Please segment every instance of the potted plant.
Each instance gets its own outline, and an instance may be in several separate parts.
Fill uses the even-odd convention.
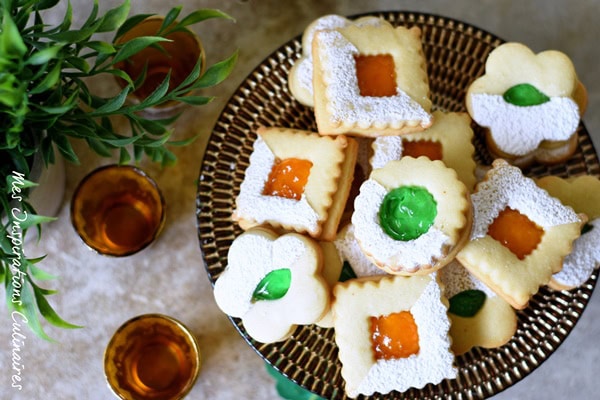
[[[69,3],[62,24],[48,27],[43,20],[44,12],[56,6],[60,0],[0,0],[0,216],[0,277],[5,283],[7,305],[11,313],[19,313],[21,319],[40,337],[49,339],[42,326],[43,319],[58,327],[71,328],[76,326],[62,320],[46,298],[55,291],[41,287],[39,282],[52,277],[39,267],[41,259],[28,259],[23,250],[23,239],[28,229],[35,228],[41,236],[40,225],[53,218],[37,215],[28,199],[29,192],[36,184],[30,173],[34,158],[38,157],[46,168],[61,157],[76,164],[79,159],[70,142],[74,140],[84,141],[100,156],[112,157],[118,154],[121,163],[137,162],[145,156],[164,165],[176,163],[176,157],[168,148],[172,145],[187,145],[192,139],[175,142],[170,139],[170,126],[178,116],[154,120],[143,115],[142,111],[165,103],[180,102],[192,105],[206,105],[212,98],[189,93],[218,84],[228,76],[236,61],[237,53],[205,69],[201,58],[186,78],[175,87],[169,86],[170,74],[146,97],[135,103],[127,101],[128,96],[143,83],[146,76],[132,77],[116,65],[151,46],[160,48],[168,35],[210,18],[232,18],[217,10],[207,9],[197,10],[180,19],[181,7],[174,7],[165,16],[161,27],[156,34],[124,41],[117,40],[150,15],[129,16],[130,0],[126,0],[119,6],[101,14],[96,0],[90,15],[81,27],[72,27],[72,10]],[[102,97],[92,93],[85,80],[100,75],[121,79],[123,89],[111,97]],[[126,118],[131,129],[126,133],[116,132],[110,119],[116,115]],[[114,33],[115,37],[111,43],[96,39],[98,33]]]

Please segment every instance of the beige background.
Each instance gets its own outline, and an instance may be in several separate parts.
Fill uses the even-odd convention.
[[[351,14],[378,10],[413,10],[445,15],[479,26],[507,40],[521,41],[537,51],[553,48],[566,52],[573,60],[581,79],[589,91],[589,108],[584,120],[598,148],[600,144],[600,81],[598,77],[598,48],[600,5],[598,0],[545,1],[541,0],[367,1],[300,0],[296,1],[185,0],[177,3],[161,0],[133,0],[132,13],[164,13],[174,4],[184,4],[184,12],[203,7],[219,7],[236,18],[237,22],[209,21],[194,28],[205,42],[210,63],[224,58],[236,49],[240,49],[239,61],[232,78],[211,92],[219,97],[212,105],[186,112],[176,126],[176,137],[183,138],[199,132],[203,136],[189,147],[177,150],[180,161],[177,167],[161,170],[155,166],[143,165],[158,181],[165,194],[168,210],[167,224],[158,242],[138,255],[121,259],[109,259],[96,255],[84,247],[69,224],[68,206],[73,189],[83,176],[98,165],[107,163],[78,146],[83,162],[81,166],[67,165],[67,188],[58,221],[46,227],[42,244],[31,255],[49,254],[42,267],[61,277],[51,285],[60,291],[51,301],[68,321],[84,325],[85,329],[69,331],[48,328],[57,343],[42,342],[28,332],[23,351],[23,389],[20,393],[10,387],[11,326],[5,312],[0,322],[0,399],[112,399],[104,379],[102,364],[103,351],[111,335],[120,324],[135,315],[151,312],[166,313],[186,323],[197,336],[202,350],[204,366],[189,399],[276,399],[276,392],[260,358],[250,349],[215,305],[201,259],[195,225],[195,184],[205,143],[219,112],[235,88],[260,61],[287,40],[301,33],[306,25],[325,13]],[[499,395],[497,399],[538,399],[593,398],[599,373],[600,295],[597,290],[579,323],[558,351],[528,377]],[[76,22],[86,17],[91,7],[92,0],[72,0]],[[108,79],[97,83],[97,90],[114,90],[114,84]],[[101,0],[101,10],[117,4],[118,0]]]

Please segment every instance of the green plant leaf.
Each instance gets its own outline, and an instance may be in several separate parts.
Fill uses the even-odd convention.
[[[126,20],[130,10],[130,0],[125,0],[122,4],[108,11],[107,12],[102,19],[102,22],[97,29],[96,32],[106,32],[113,31],[119,28]]]
[[[34,3],[36,4],[36,9],[40,10],[44,10],[52,8],[58,4],[60,0],[38,0]]]
[[[67,322],[58,315],[46,299],[43,293],[34,285],[34,292],[37,305],[41,314],[48,322],[57,327],[67,329],[75,329],[82,328],[82,326],[72,324]]]
[[[261,280],[257,285],[252,295],[252,300],[253,302],[261,300],[274,300],[282,298],[290,288],[292,275],[290,268],[282,268],[280,269],[272,270],[264,277]]]
[[[27,213],[26,216],[26,220],[22,222],[20,222],[21,229],[24,230],[28,229],[31,227],[56,220],[58,218],[54,217],[50,217]]]
[[[112,98],[107,101],[100,107],[88,114],[94,117],[106,115],[114,113],[122,108],[126,100],[130,90],[130,88],[126,87],[116,96]]]
[[[75,164],[79,164],[79,160],[67,137],[60,135],[53,135],[53,139],[56,144],[59,151],[65,159]]]
[[[482,307],[486,299],[486,294],[480,290],[466,290],[458,293],[449,299],[450,306],[449,307],[449,312],[462,317],[473,317]]]
[[[9,12],[8,8],[5,8],[3,14],[2,29],[0,33],[0,56],[19,58],[27,52],[27,48],[20,33]]]
[[[171,9],[165,16],[163,20],[163,22],[157,33],[157,35],[161,35],[171,24],[173,24],[179,15],[182,9],[182,6],[176,6]]]
[[[113,65],[120,62],[125,60],[136,54],[142,50],[154,44],[161,42],[170,41],[164,38],[151,36],[144,36],[135,38],[123,44],[121,48],[119,48],[115,56],[112,61]]]
[[[86,138],[86,141],[92,150],[97,154],[104,157],[110,157],[113,155],[109,148],[100,140],[95,138]]]
[[[37,279],[38,280],[52,280],[57,279],[57,276],[56,276],[45,271],[39,268],[32,263],[33,264],[30,264],[28,269],[29,271],[29,275],[33,278]]]
[[[231,16],[219,10],[213,9],[202,9],[194,11],[180,21],[178,25],[183,26],[187,26],[195,24],[211,18],[222,18],[231,20],[236,21]]]
[[[190,104],[188,105],[198,106],[205,105],[211,102],[215,99],[215,97],[195,96],[184,96],[177,98],[177,100],[183,103]]]
[[[26,64],[33,65],[39,65],[44,64],[55,58],[56,58],[62,47],[62,45],[55,45],[57,46],[52,46],[41,50],[34,53],[26,60]]]
[[[159,86],[148,96],[144,99],[142,103],[145,107],[160,103],[160,100],[164,98],[167,93],[169,89],[169,84],[171,76],[171,72],[170,69],[166,76]]]
[[[37,94],[45,92],[51,89],[56,86],[61,78],[62,67],[62,63],[58,62],[52,69],[44,78],[44,79],[28,92],[31,94]]]
[[[100,54],[109,55],[116,53],[116,49],[115,48],[112,44],[102,41],[91,41],[87,43],[87,45],[90,49],[94,50]]]
[[[233,55],[226,59],[211,66],[202,76],[194,86],[194,87],[199,88],[203,88],[210,87],[222,82],[232,71],[234,67],[238,57],[238,50]]]
[[[23,323],[27,324],[32,331],[39,337],[50,342],[55,342],[45,332],[40,322],[38,315],[38,306],[32,293],[32,288],[28,285],[24,285],[19,293],[18,302],[13,302],[14,289],[13,285],[8,284],[6,289],[8,309],[12,312],[17,312],[18,314],[13,316],[19,325]]]
[[[115,35],[114,41],[115,41],[126,33],[141,22],[150,17],[151,17],[157,14],[139,14],[130,17],[125,21],[117,31]]]
[[[123,165],[127,164],[131,161],[131,157],[129,153],[125,147],[121,147],[120,149],[119,164]]]

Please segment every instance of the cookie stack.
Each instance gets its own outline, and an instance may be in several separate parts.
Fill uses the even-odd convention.
[[[249,335],[264,344],[288,339],[298,325],[314,324],[333,329],[348,397],[405,390],[456,377],[455,357],[477,346],[493,348],[507,343],[517,330],[516,310],[523,309],[542,285],[563,291],[584,283],[597,265],[595,220],[599,215],[600,180],[590,176],[570,182],[554,176],[535,181],[523,175],[521,168],[535,162],[561,162],[574,153],[579,121],[585,110],[586,94],[568,58],[558,51],[535,54],[519,43],[501,45],[489,55],[485,74],[469,85],[464,113],[433,110],[419,28],[395,27],[380,18],[366,17],[353,20],[330,14],[311,23],[303,33],[303,53],[289,73],[289,89],[298,102],[314,109],[317,132],[273,126],[259,128],[232,218],[244,231],[230,246],[227,266],[215,284],[215,299],[223,312],[241,319]],[[472,125],[476,123],[486,129],[486,143],[496,160],[489,166],[476,165]],[[594,194],[582,202],[577,193],[585,187]]]

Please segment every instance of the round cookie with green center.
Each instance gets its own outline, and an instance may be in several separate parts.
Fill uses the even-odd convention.
[[[433,272],[450,262],[469,239],[472,222],[472,212],[468,189],[457,177],[456,172],[441,161],[432,161],[426,157],[404,157],[398,161],[391,161],[381,168],[373,170],[369,178],[361,186],[359,195],[355,199],[352,221],[355,232],[355,237],[362,251],[374,264],[388,273],[404,275],[424,274]]]

